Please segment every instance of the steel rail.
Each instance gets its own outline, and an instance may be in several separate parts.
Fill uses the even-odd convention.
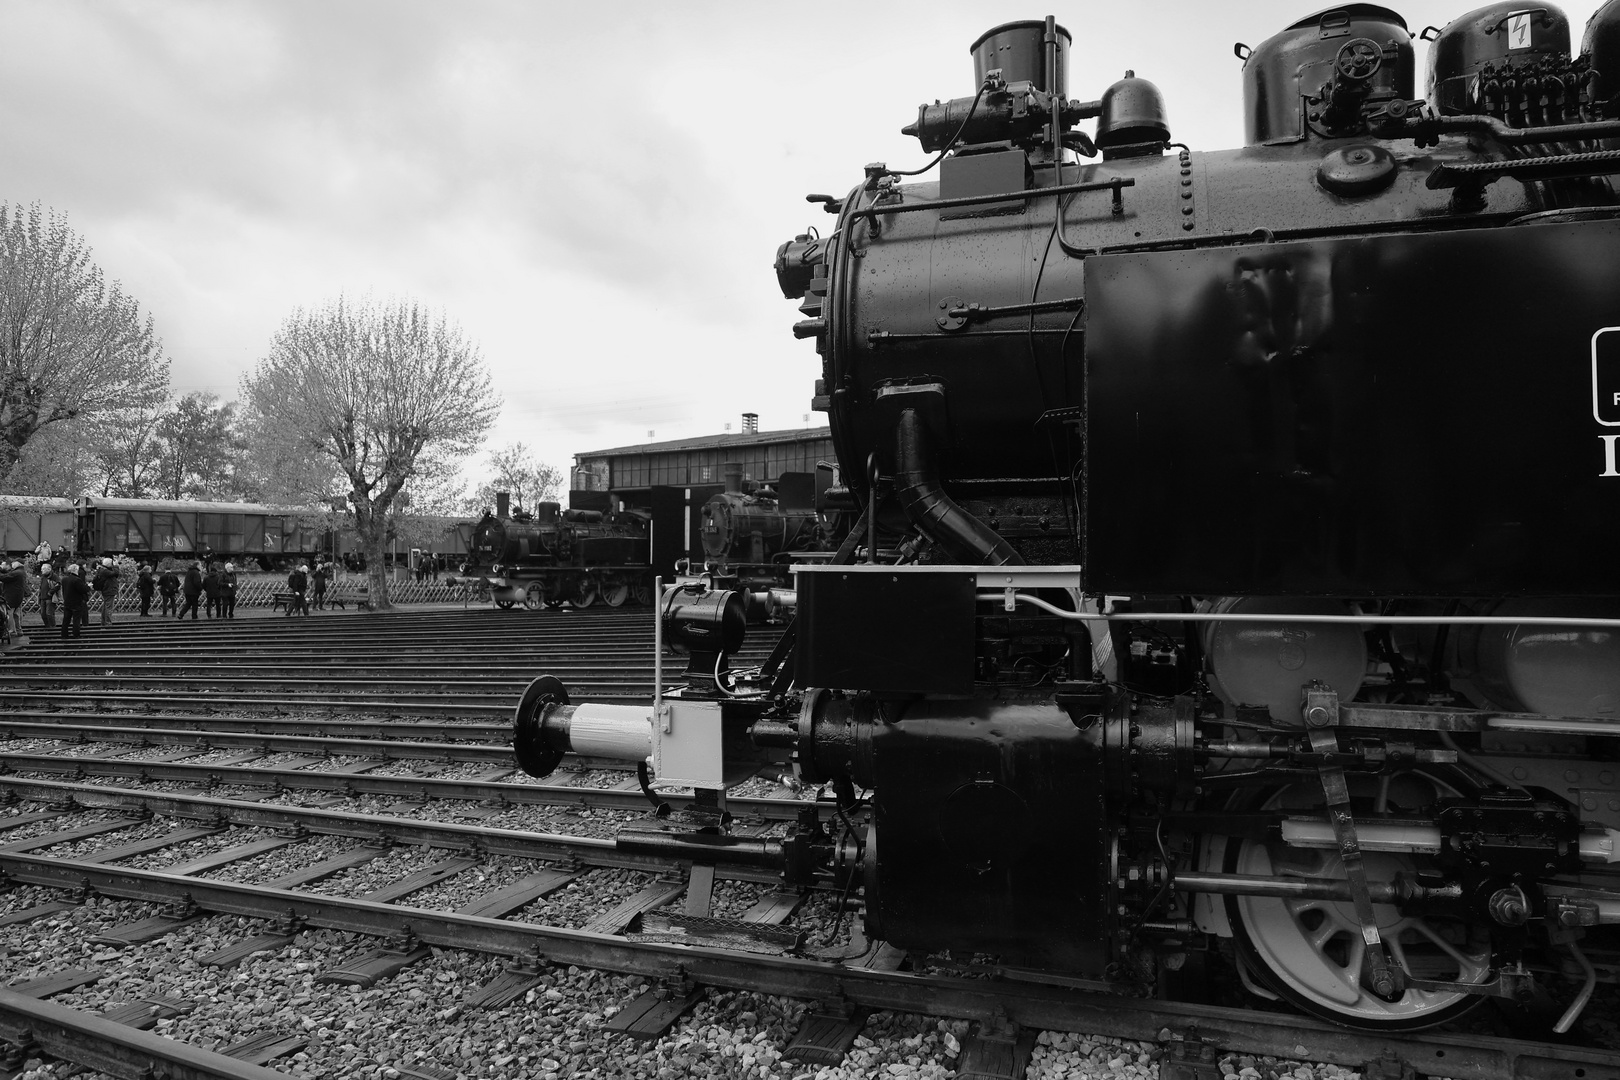
[[[1475,1035],[1383,1033],[1372,1035],[1293,1016],[1117,996],[1044,983],[960,978],[849,966],[807,958],[771,956],[625,939],[609,935],[390,904],[282,890],[22,854],[0,854],[0,869],[17,882],[143,900],[187,900],[205,911],[264,919],[293,919],[299,924],[564,965],[577,965],[668,981],[960,1019],[1009,1021],[1027,1028],[1083,1033],[1150,1042],[1191,1037],[1232,1051],[1361,1067],[1380,1057],[1426,1072],[1466,1080],[1546,1080],[1581,1076],[1586,1080],[1620,1080],[1620,1053]]]
[[[23,1045],[54,1058],[128,1080],[150,1080],[157,1076],[172,1080],[286,1080],[287,1074],[144,1031],[82,1011],[0,988],[0,1038],[14,1045]]]
[[[343,672],[346,676],[359,672],[421,672],[424,659],[376,659],[367,656],[337,663],[323,656],[320,663],[302,659],[266,659],[262,653],[252,661],[221,661],[213,656],[181,660],[165,654],[150,653],[111,667],[132,667],[138,663],[141,674],[166,674],[199,670],[217,675],[239,675],[245,672],[286,669],[296,672]],[[626,652],[621,659],[604,659],[600,649],[593,649],[592,659],[559,659],[556,654],[538,653],[533,661],[469,662],[454,664],[457,674],[466,675],[478,672],[521,672],[539,664],[566,664],[578,670],[622,670],[625,659],[648,659],[647,651]],[[5,677],[24,675],[74,675],[84,672],[105,672],[110,663],[104,660],[94,662],[64,662],[60,664],[6,664]]]
[[[333,791],[353,796],[382,795],[517,805],[579,806],[628,811],[645,811],[651,808],[641,791],[562,784],[539,784],[323,772],[267,766],[145,761],[128,759],[73,758],[33,753],[7,753],[2,763],[12,772],[43,772],[138,779],[144,782],[198,782],[289,790]],[[794,821],[801,810],[816,805],[810,801],[727,796],[727,809],[738,817],[755,817],[770,821]],[[691,804],[692,796],[661,794],[661,800],[678,808]]]
[[[206,730],[239,730],[267,734],[329,735],[339,738],[423,738],[440,740],[477,737],[480,742],[511,737],[510,720],[497,722],[478,721],[461,724],[430,721],[372,721],[266,716],[233,716],[139,712],[113,713],[25,710],[7,712],[4,716],[17,723],[31,723],[59,727],[95,722],[116,721],[120,726],[186,729],[206,724]]]
[[[301,699],[241,697],[208,694],[182,695],[171,693],[102,691],[0,691],[0,712],[9,712],[13,702],[81,702],[89,700],[123,706],[145,702],[169,706],[186,705],[202,708],[229,708],[241,710],[283,711],[288,709],[371,712],[398,715],[446,713],[509,717],[513,707],[510,699],[498,704],[421,700],[401,701],[393,699],[357,697],[352,700],[314,697]],[[635,704],[647,701],[647,696],[621,695],[607,696],[597,695],[597,700]]]
[[[614,840],[489,827],[485,825],[424,821],[416,819],[319,808],[269,805],[232,799],[0,776],[0,791],[8,791],[20,798],[56,805],[67,803],[87,809],[160,814],[181,819],[220,822],[236,826],[299,830],[312,834],[341,836],[379,844],[418,844],[436,848],[554,861],[577,860],[586,865],[661,873],[676,863],[671,858],[617,850]],[[776,880],[775,875],[764,875],[764,880]]]
[[[136,747],[175,746],[201,746],[209,749],[250,748],[269,753],[311,751],[325,755],[376,757],[390,760],[425,759],[513,764],[513,753],[509,745],[468,742],[449,743],[400,740],[347,739],[321,736],[239,733],[91,725],[77,725],[68,736],[58,725],[13,722],[0,714],[0,737],[50,739],[72,743],[126,743]],[[0,766],[14,757],[0,748]]]
[[[415,692],[429,699],[458,698],[489,698],[495,696],[494,690],[505,690],[515,699],[533,678],[516,676],[509,679],[411,679],[388,678],[390,692],[409,694]],[[200,685],[218,685],[222,680],[217,676],[167,677],[138,674],[115,674],[98,676],[76,676],[60,681],[93,689],[103,685],[118,686],[140,684],[156,688],[193,689]],[[294,676],[231,678],[226,680],[233,688],[250,689],[258,687],[283,689],[288,692],[365,693],[363,689],[353,689],[353,682],[337,679],[311,679]],[[580,685],[620,688],[647,685],[650,694],[651,680],[625,679],[618,680],[594,679]],[[28,689],[13,685],[17,682],[47,681],[42,679],[0,680],[12,684],[9,693],[25,693]],[[463,691],[460,687],[493,688],[488,694]],[[441,693],[432,692],[435,687],[447,688]]]

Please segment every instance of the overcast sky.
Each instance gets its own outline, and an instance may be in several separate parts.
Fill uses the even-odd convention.
[[[719,432],[753,410],[765,429],[803,427],[818,363],[812,344],[791,338],[797,304],[782,299],[770,267],[777,244],[828,218],[803,195],[847,192],[870,160],[913,168],[927,159],[900,130],[920,103],[974,92],[968,45],[997,22],[1046,16],[1048,9],[998,0],[782,3],[663,2],[587,3],[391,0],[0,0],[0,198],[56,208],[91,245],[98,263],[155,317],[178,394],[201,389],[230,399],[288,312],[343,294],[409,295],[446,310],[479,343],[506,401],[493,441],[523,440],[563,467],[581,450]],[[1235,147],[1243,138],[1237,41],[1255,44],[1320,6],[1264,0],[1091,2],[1049,9],[1073,34],[1069,96],[1094,99],[1129,67],[1164,90],[1173,136],[1199,150]],[[1415,34],[1469,9],[1426,1],[1396,6]],[[1594,2],[1564,4],[1577,45]]]

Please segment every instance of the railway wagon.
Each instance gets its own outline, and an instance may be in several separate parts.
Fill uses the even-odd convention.
[[[272,560],[331,551],[331,543],[320,512],[259,504],[89,497],[77,499],[77,551],[82,554],[125,552],[138,556],[190,556],[208,553],[224,558],[249,557]]]
[[[661,597],[666,639],[692,654],[681,690],[654,710],[573,703],[556,680],[536,680],[517,712],[518,761],[543,776],[567,749],[653,761],[655,782],[719,793],[763,762],[789,760],[806,783],[828,785],[842,810],[832,832],[806,826],[772,849],[749,837],[626,830],[621,845],[763,861],[861,895],[867,933],[932,962],[1109,982],[1127,993],[1173,993],[1198,967],[1223,966],[1230,986],[1357,1028],[1389,1031],[1443,1024],[1490,1000],[1521,1022],[1569,1032],[1620,951],[1620,212],[1620,1],[1592,17],[1576,50],[1566,17],[1553,5],[1490,4],[1430,31],[1423,95],[1413,34],[1398,13],[1369,3],[1331,7],[1236,49],[1247,135],[1238,149],[1199,149],[1176,141],[1161,92],[1134,72],[1079,73],[1101,96],[1070,98],[1069,34],[1053,19],[997,25],[972,42],[969,92],[917,108],[905,129],[933,158],[921,172],[873,164],[844,196],[812,195],[835,219],[780,246],[777,278],[823,362],[815,393],[864,520],[900,515],[909,533],[892,553],[855,542],[830,565],[800,567],[792,646],[756,673],[727,670],[745,625],[737,594],[695,586]]]
[[[192,557],[206,554],[221,558],[252,559],[268,566],[292,559],[309,559],[319,555],[336,560],[358,549],[351,529],[333,524],[340,518],[323,508],[306,508],[240,503],[118,498],[87,496],[70,503],[73,526],[72,538],[65,542],[81,555],[128,553],[137,557]],[[401,562],[413,546],[457,560],[467,554],[470,529],[452,517],[405,514],[401,529],[414,539],[393,541],[388,549]]]
[[[0,550],[13,555],[22,555],[36,550],[42,541],[54,548],[71,548],[75,542],[77,513],[73,500],[31,496],[0,495]]]

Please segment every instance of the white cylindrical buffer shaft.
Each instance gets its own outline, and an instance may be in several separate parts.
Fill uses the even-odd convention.
[[[560,706],[547,719],[548,724],[561,720],[566,722],[568,747],[576,754],[609,758],[617,760],[639,761],[647,759],[652,754],[653,712],[651,706],[640,706],[583,703],[573,706]]]

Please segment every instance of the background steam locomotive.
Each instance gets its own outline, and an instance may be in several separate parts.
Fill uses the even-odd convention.
[[[815,476],[807,473],[785,473],[771,486],[745,481],[740,464],[724,465],[725,488],[710,495],[660,486],[649,491],[650,508],[603,509],[563,508],[557,502],[540,502],[532,513],[511,514],[506,493],[497,493],[497,507],[473,526],[465,575],[487,581],[497,606],[509,608],[520,602],[530,608],[591,605],[599,600],[611,607],[650,603],[655,570],[665,576],[701,573],[746,596],[749,621],[762,621],[792,607],[791,558],[827,557],[831,549],[831,524],[839,521],[836,511],[818,514],[814,506]],[[792,488],[803,495],[798,501],[783,498],[780,488]],[[654,544],[661,535],[672,543]]]
[[[520,601],[532,610],[569,603],[576,607],[588,607],[599,598],[610,607],[651,602],[648,514],[636,511],[563,510],[557,501],[538,502],[532,513],[510,514],[507,493],[498,493],[495,514],[487,513],[473,527],[468,559],[463,574],[486,575],[497,607],[510,608]]]
[[[1557,8],[1492,4],[1431,33],[1426,98],[1417,98],[1413,37],[1395,12],[1360,3],[1306,17],[1252,49],[1242,45],[1246,146],[1203,153],[1174,142],[1158,90],[1129,72],[1093,102],[1068,98],[1068,32],[1050,20],[999,25],[973,42],[974,92],[920,108],[906,131],[939,156],[927,178],[874,165],[845,197],[817,196],[836,223],[781,246],[776,271],[824,361],[816,392],[861,517],[832,561],[797,567],[799,614],[782,650],[758,673],[725,669],[743,627],[735,594],[684,586],[664,600],[664,637],[692,654],[684,689],[650,709],[571,703],[556,680],[537,680],[517,713],[519,761],[543,775],[565,749],[654,760],[660,784],[693,784],[708,801],[764,761],[787,759],[841,804],[831,832],[808,824],[780,844],[650,826],[619,841],[771,863],[792,878],[861,887],[867,931],[915,954],[1057,971],[1139,988],[1224,954],[1252,992],[1369,1029],[1431,1026],[1492,997],[1569,1028],[1620,945],[1620,467],[1620,118],[1620,3],[1610,2],[1589,23],[1577,57]]]

